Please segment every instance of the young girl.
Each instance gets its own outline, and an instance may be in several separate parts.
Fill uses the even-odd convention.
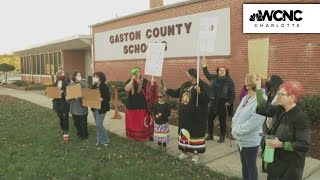
[[[166,103],[163,92],[159,92],[158,95],[158,102],[154,105],[153,112],[154,117],[155,121],[154,130],[154,140],[159,143],[157,144],[160,146],[166,147],[166,145],[169,141],[169,131],[168,118],[170,115],[170,108],[168,104]]]

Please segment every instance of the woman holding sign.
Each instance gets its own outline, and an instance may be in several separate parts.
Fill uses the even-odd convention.
[[[104,82],[106,82],[106,77],[104,73],[102,72],[95,72],[93,75],[93,83],[92,89],[99,89],[101,96],[100,100],[101,102],[101,109],[96,109],[92,108],[93,115],[96,123],[96,129],[97,141],[96,145],[102,145],[107,146],[110,141],[109,137],[105,128],[104,127],[103,123],[105,118],[106,112],[110,110],[110,104],[109,106],[110,97],[110,93],[108,85]]]
[[[52,100],[53,104],[53,109],[57,114],[60,120],[60,125],[63,135],[64,138],[68,138],[69,124],[69,111],[70,107],[68,103],[66,101],[66,87],[68,86],[68,82],[66,80],[65,73],[63,70],[59,70],[56,74],[56,81],[53,86],[56,87],[60,88],[62,90],[61,97],[62,98],[55,98]]]
[[[300,180],[302,179],[305,162],[305,157],[310,145],[310,123],[306,115],[302,110],[298,103],[302,96],[303,88],[299,82],[295,81],[289,81],[282,84],[277,94],[277,105],[273,105],[265,100],[263,97],[263,92],[261,89],[261,79],[257,76],[255,82],[257,89],[256,93],[258,106],[257,113],[265,116],[272,117],[272,127],[268,130],[266,143],[266,147],[263,153],[264,160],[266,163],[266,170],[268,174],[268,180],[292,179],[296,180]]]
[[[70,105],[70,112],[72,115],[74,122],[74,124],[77,130],[77,137],[78,139],[87,140],[88,136],[87,121],[88,111],[88,107],[83,106],[82,103],[82,97],[77,97],[79,98],[74,98],[70,100],[69,99]],[[82,81],[82,76],[80,72],[78,71],[74,71],[72,77],[72,81],[74,81],[68,85],[70,86],[80,84],[81,88],[88,88],[88,84],[86,82]]]
[[[143,140],[148,139],[151,141],[153,141],[154,124],[152,118],[152,107],[155,102],[157,94],[156,89],[156,85],[154,79],[151,80],[151,82],[141,76],[140,69],[136,67],[131,70],[132,78],[126,82],[125,91],[128,92],[128,102],[126,106],[125,119],[126,130],[126,134],[129,139],[138,140]]]
[[[198,153],[205,153],[205,144],[206,124],[208,113],[208,103],[210,99],[211,94],[210,89],[208,84],[201,80],[199,81],[199,85],[197,85],[197,70],[191,67],[186,73],[187,82],[186,82],[179,88],[175,90],[171,89],[164,89],[168,95],[176,98],[180,98],[179,109],[179,132],[178,149],[182,152],[179,156],[180,160],[188,157],[186,153],[191,151],[194,155],[191,161],[198,162],[199,158]],[[197,103],[197,98],[198,100],[198,106]]]

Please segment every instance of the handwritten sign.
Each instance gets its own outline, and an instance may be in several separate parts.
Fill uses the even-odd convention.
[[[165,43],[150,43],[148,46],[146,57],[145,74],[148,75],[157,76],[161,76],[162,74],[163,63],[165,47]]]

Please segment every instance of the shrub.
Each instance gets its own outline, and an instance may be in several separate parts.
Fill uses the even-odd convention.
[[[307,114],[309,118],[312,123],[320,123],[320,94],[316,95],[308,95],[303,97],[300,103],[301,107],[306,114]]]
[[[28,85],[30,86],[26,87],[26,90],[42,90],[46,89],[46,86],[44,85]]]
[[[19,87],[26,86],[24,87],[28,86],[28,83],[25,81],[21,80],[17,80],[17,81],[11,83]]]

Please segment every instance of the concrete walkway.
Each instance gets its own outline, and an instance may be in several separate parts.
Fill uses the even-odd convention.
[[[222,173],[229,176],[234,176],[241,177],[241,164],[239,155],[236,144],[233,140],[232,143],[232,147],[229,146],[229,139],[225,143],[219,144],[215,141],[208,141],[206,145],[207,145],[207,149],[206,153],[200,156],[199,164],[200,163],[208,167],[214,171]],[[45,96],[44,91],[24,91],[4,88],[0,87],[0,95],[8,95],[14,97],[20,98],[47,108],[52,108],[52,104],[51,100]],[[125,133],[125,129],[124,114],[120,113],[123,119],[119,120],[115,120],[110,118],[114,115],[114,110],[107,113],[105,124],[104,123],[105,127],[110,131],[123,137],[126,137]],[[320,161],[309,157],[306,160],[306,164],[304,172],[304,179],[309,180],[320,180]],[[177,137],[177,126],[170,126],[170,136],[171,140],[167,147],[167,153],[177,157],[179,153],[177,146],[178,135]],[[266,179],[266,174],[261,173],[261,158],[258,158],[257,163],[259,170],[259,179],[263,180]],[[90,124],[94,124],[94,120],[91,111],[88,117],[88,121]],[[157,147],[156,143],[152,142],[146,141],[146,144],[152,147]],[[191,156],[186,160],[191,162]],[[216,136],[215,139],[219,139]]]

